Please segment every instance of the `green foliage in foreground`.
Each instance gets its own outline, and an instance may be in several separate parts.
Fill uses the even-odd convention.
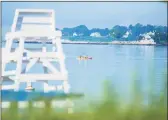
[[[136,75],[133,78],[132,94],[132,98],[130,102],[130,103],[123,107],[123,106],[124,105],[119,102],[119,98],[117,92],[115,92],[114,88],[111,84],[110,82],[106,81],[105,83],[104,96],[104,100],[100,103],[96,103],[92,104],[90,108],[88,108],[88,111],[83,111],[81,112],[77,111],[71,114],[68,114],[66,110],[62,112],[57,112],[51,108],[51,100],[49,99],[44,100],[46,105],[46,107],[42,109],[32,107],[32,103],[33,102],[29,101],[29,107],[23,111],[19,111],[19,109],[17,109],[17,103],[13,102],[10,108],[6,110],[3,111],[2,116],[2,120],[167,120],[167,77],[165,78],[165,82],[163,82],[164,86],[160,93],[156,95],[155,96],[154,92],[149,91],[148,96],[149,102],[148,100],[148,105],[143,104],[143,97],[141,87]],[[150,86],[151,88],[154,86]],[[122,102],[124,101],[123,99]]]

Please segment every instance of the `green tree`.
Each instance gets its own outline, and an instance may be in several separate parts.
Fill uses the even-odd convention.
[[[123,26],[115,25],[117,26],[114,26],[110,32],[110,35],[114,38],[119,39],[123,37],[123,36],[127,31],[128,30],[127,27]]]

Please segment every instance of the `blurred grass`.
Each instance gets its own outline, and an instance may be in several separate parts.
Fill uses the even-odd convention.
[[[51,101],[58,98],[46,99],[41,98],[45,103],[45,108],[41,108],[41,109],[32,107],[32,102],[34,101],[29,101],[29,107],[25,110],[20,112],[17,108],[17,102],[13,102],[9,109],[4,110],[2,113],[2,120],[167,120],[167,73],[164,77],[162,81],[163,82],[163,86],[161,91],[157,95],[153,93],[155,92],[154,87],[155,84],[151,82],[151,81],[155,82],[151,74],[149,78],[150,88],[147,94],[148,94],[148,104],[144,104],[144,99],[145,99],[142,91],[142,87],[141,83],[140,78],[136,73],[134,73],[132,79],[132,94],[130,103],[124,107],[121,106],[124,105],[119,102],[125,100],[119,100],[119,97],[117,91],[114,87],[112,83],[108,81],[105,81],[104,86],[104,98],[102,102],[98,103],[95,102],[94,104],[90,105],[90,108],[88,108],[88,111],[78,112],[78,111],[68,115],[67,111],[60,112],[56,112],[51,106]],[[68,97],[72,98],[71,95]]]

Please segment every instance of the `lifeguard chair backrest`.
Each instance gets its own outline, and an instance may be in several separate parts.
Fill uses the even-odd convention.
[[[34,32],[39,31],[37,32],[44,31],[42,32],[47,31],[54,31],[55,29],[55,14],[54,10],[40,9],[16,9],[14,18],[13,23],[11,30],[12,32],[19,31],[36,31]]]

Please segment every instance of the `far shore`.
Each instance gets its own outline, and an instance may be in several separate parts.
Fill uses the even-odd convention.
[[[60,43],[65,44],[80,44],[95,45],[155,45],[153,46],[157,45],[158,47],[158,45],[163,46],[167,46],[168,44],[157,44],[159,43],[155,44],[144,44],[132,43],[128,41],[117,41],[117,43],[115,42],[97,42],[83,41],[63,41]],[[42,42],[34,41],[27,41],[24,43],[30,43],[39,44]],[[45,42],[48,44],[51,44],[51,42],[49,41]],[[18,43],[18,41],[15,41],[15,43]],[[4,42],[6,41],[1,41]]]
[[[136,44],[123,43],[119,43],[105,42],[62,42],[62,44],[83,44],[90,45],[88,44],[93,45],[148,45],[157,46],[155,45],[160,46],[167,46],[168,44],[138,44],[134,43]]]

